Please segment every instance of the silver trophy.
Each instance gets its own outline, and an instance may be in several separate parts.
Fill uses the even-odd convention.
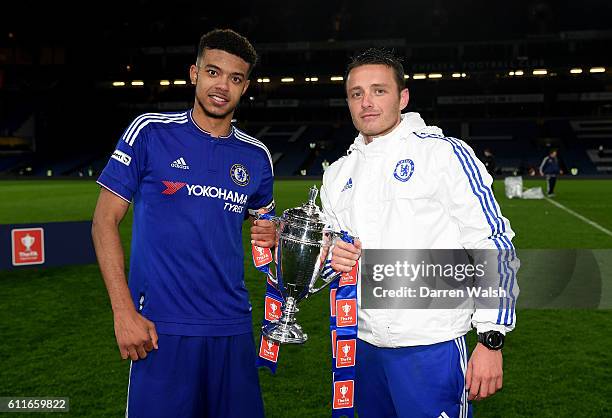
[[[315,186],[310,189],[309,201],[299,207],[284,210],[282,217],[272,219],[277,225],[279,239],[275,266],[271,269],[273,285],[282,295],[285,301],[280,319],[263,326],[262,332],[268,339],[281,343],[304,343],[308,338],[294,317],[298,311],[297,304],[304,299],[318,292],[339,278],[341,274],[336,272],[323,276],[321,274],[324,266],[325,258],[337,234],[327,228],[327,224],[324,216],[315,202],[318,192]],[[321,283],[317,288],[316,284],[319,278]]]

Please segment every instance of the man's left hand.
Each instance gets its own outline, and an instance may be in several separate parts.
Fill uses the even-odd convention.
[[[252,244],[260,247],[269,248],[276,246],[277,240],[277,233],[276,224],[269,220],[258,219],[254,221],[251,227],[251,240]]]
[[[468,400],[481,400],[492,395],[502,388],[503,378],[503,358],[501,350],[490,350],[482,344],[478,342],[468,362],[466,378],[466,386],[469,391]]]

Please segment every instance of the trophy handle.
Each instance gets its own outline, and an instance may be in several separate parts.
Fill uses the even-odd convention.
[[[340,272],[335,272],[335,271],[327,278],[323,278],[324,284],[317,288],[311,288],[309,292],[310,294],[314,294],[317,293],[335,281],[340,277],[342,273]]]
[[[318,277],[321,277],[324,283],[320,287],[316,288],[311,287],[308,294],[314,294],[320,291],[341,277],[342,272],[336,272],[330,267],[326,268],[324,265],[323,268],[319,269]],[[329,231],[332,237],[332,243],[329,248],[329,255],[333,249],[336,239],[340,239],[345,242],[352,244],[357,237],[350,236],[346,231],[334,232],[336,231]],[[318,263],[322,262],[319,259]]]

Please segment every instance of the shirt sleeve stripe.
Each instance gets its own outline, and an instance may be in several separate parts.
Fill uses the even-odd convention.
[[[180,113],[171,114],[161,113],[146,113],[136,117],[128,127],[123,135],[123,139],[124,139],[133,132],[134,129],[144,120],[150,118],[166,118],[170,119],[175,118],[182,117],[186,116],[186,112],[182,112]]]
[[[132,202],[117,192],[113,190],[109,187],[98,180],[97,179],[96,183],[103,187],[112,193],[119,197],[125,201],[129,204]]]

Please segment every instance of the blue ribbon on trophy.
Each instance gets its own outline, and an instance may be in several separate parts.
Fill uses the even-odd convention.
[[[342,416],[354,417],[355,373],[357,337],[358,328],[357,321],[357,282],[359,267],[359,259],[352,270],[348,273],[342,273],[339,279],[330,284],[330,330],[332,346],[332,374],[333,378],[332,397],[332,418],[338,418]],[[352,244],[355,240],[342,230],[341,239]]]
[[[264,248],[252,245],[252,249],[253,263],[258,270],[265,274],[267,278],[266,291],[264,302],[264,317],[262,321],[262,328],[266,326],[272,322],[280,319],[284,300],[283,296],[276,288],[276,279],[272,273],[270,265],[273,260],[272,255],[272,251],[268,248]],[[275,373],[280,352],[280,343],[266,338],[262,333],[260,340],[256,362],[256,367],[267,367],[273,373]],[[259,214],[256,219],[273,220],[272,216],[268,214]]]
[[[354,369],[357,327],[357,295],[356,288],[358,265],[349,273],[336,273],[330,266],[331,251],[335,239],[341,239],[347,242],[353,242],[353,238],[345,232],[337,233],[330,229],[324,215],[315,202],[318,192],[317,187],[310,188],[309,201],[298,207],[285,210],[281,218],[267,215],[258,215],[258,219],[267,219],[276,222],[278,231],[278,243],[273,260],[271,250],[253,247],[253,258],[256,268],[267,275],[266,308],[262,328],[257,366],[267,367],[274,373],[277,365],[280,344],[300,344],[306,342],[308,337],[296,320],[296,316],[299,311],[297,304],[328,286],[338,297],[335,305],[341,314],[333,318],[332,333],[338,337],[336,354],[333,367],[334,385],[334,401],[333,418],[345,415],[353,416],[354,392]],[[323,282],[317,286],[319,278]],[[274,268],[270,267],[274,260]]]

